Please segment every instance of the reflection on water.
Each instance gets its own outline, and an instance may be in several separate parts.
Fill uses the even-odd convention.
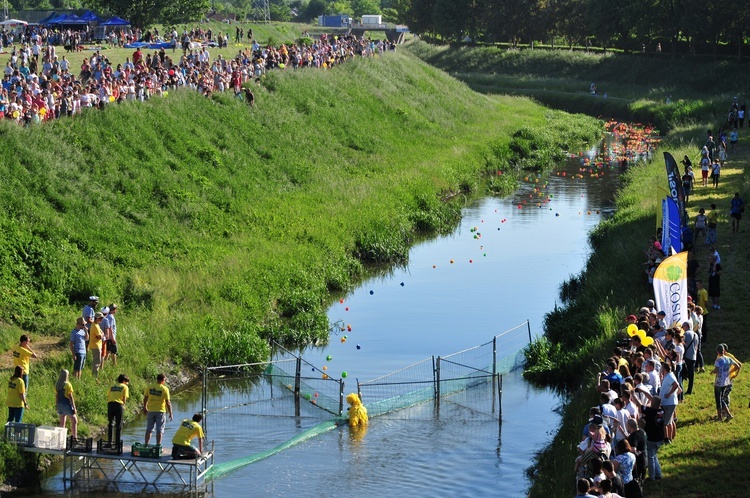
[[[356,380],[366,381],[435,355],[444,355],[483,343],[504,331],[530,318],[533,335],[540,334],[544,314],[555,306],[559,284],[582,269],[589,251],[586,234],[611,210],[611,199],[617,184],[617,169],[606,169],[595,177],[580,173],[581,161],[575,159],[548,178],[529,178],[511,198],[483,198],[464,209],[462,222],[453,234],[418,244],[410,253],[409,265],[368,281],[328,311],[331,321],[341,320],[352,328],[333,337],[328,347],[304,352],[306,360],[338,377],[347,372],[345,393],[356,391]],[[411,495],[474,496],[479,495],[524,496],[528,483],[524,473],[535,455],[550,439],[559,422],[557,397],[549,391],[525,384],[519,371],[504,376],[501,423],[460,403],[443,403],[439,417],[430,403],[371,419],[367,434],[352,435],[347,428],[336,429],[229,474],[213,483],[215,496],[370,496]],[[279,438],[306,425],[293,417],[257,416],[251,424],[246,415],[229,413],[223,422],[210,421],[208,437],[216,443],[217,463],[271,448]],[[179,420],[200,409],[200,385],[175,398],[175,421],[168,424],[165,439],[170,440]],[[128,426],[124,436],[126,443],[142,440],[145,421]],[[62,490],[60,478],[49,479],[44,486],[54,494]]]

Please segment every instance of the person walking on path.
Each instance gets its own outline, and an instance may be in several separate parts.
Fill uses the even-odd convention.
[[[720,306],[721,270],[722,270],[721,265],[715,255],[714,253],[709,256],[709,266],[708,271],[709,275],[708,280],[708,294],[712,301],[713,309],[720,310]]]
[[[169,388],[165,385],[166,377],[164,373],[157,374],[156,383],[147,387],[144,396],[143,409],[147,416],[147,427],[145,437],[145,443],[147,446],[150,442],[152,430],[156,428],[156,445],[161,444],[166,421],[166,413],[169,412],[169,420],[173,421],[173,414]]]
[[[716,243],[716,232],[718,220],[718,214],[716,208],[716,204],[710,204],[711,210],[707,216],[707,232],[705,241],[704,245],[709,246]]]
[[[36,353],[31,349],[30,345],[31,339],[25,334],[20,336],[19,344],[13,347],[12,350],[13,361],[14,367],[21,367],[22,371],[22,377],[26,391],[28,391],[29,378],[28,377],[30,366],[30,359],[38,357]]]
[[[714,420],[724,420],[728,422],[734,418],[729,409],[729,394],[732,388],[732,372],[733,366],[738,373],[742,365],[732,358],[725,355],[726,347],[724,344],[719,344],[716,349],[717,355],[712,373],[716,376],[714,384],[714,390],[717,414]]]
[[[71,423],[71,436],[77,439],[77,424],[78,426],[77,412],[73,395],[73,388],[69,380],[69,371],[63,368],[60,372],[56,385],[56,404],[60,427],[65,427],[67,418],[70,417]]]
[[[744,201],[740,196],[739,192],[735,192],[734,196],[730,202],[730,215],[732,219],[732,232],[734,233],[739,232],[739,227],[742,214],[745,210]]]
[[[721,170],[722,165],[720,163],[718,159],[715,159],[711,171],[712,185],[714,188],[718,188]]]
[[[709,172],[711,168],[711,160],[708,156],[708,152],[704,152],[700,161],[701,171],[702,186],[705,187],[708,185],[708,180]]]
[[[705,209],[700,207],[698,216],[696,214],[694,229],[694,241],[698,241],[702,238],[704,241],[707,235],[706,229],[707,227],[707,217],[705,214]]]
[[[111,445],[113,441],[113,429],[115,433],[114,443],[118,444],[121,438],[121,433],[123,425],[123,420],[124,406],[129,396],[129,380],[128,376],[124,374],[120,374],[117,379],[117,382],[109,389],[107,397],[108,405],[107,404],[108,422],[108,440]]]

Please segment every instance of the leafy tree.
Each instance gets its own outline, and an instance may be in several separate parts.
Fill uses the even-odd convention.
[[[309,20],[310,19],[314,19],[321,15],[325,14],[327,6],[327,3],[323,0],[311,0],[306,6],[304,10],[304,17]]]
[[[465,7],[463,1],[457,0],[435,0],[433,11],[433,23],[435,32],[445,39],[455,41],[460,41],[465,30],[465,21],[468,17],[464,11]]]
[[[271,20],[276,21],[282,21],[287,22],[291,20],[292,16],[291,8],[285,4],[270,4],[270,12]]]
[[[420,34],[434,31],[433,16],[433,10],[436,0],[411,0],[410,6],[406,12],[405,21],[413,32]]]
[[[351,4],[349,0],[336,0],[336,1],[329,3],[327,8],[326,13],[331,15],[340,14],[353,15],[354,11]]]
[[[589,34],[586,29],[586,4],[578,0],[556,0],[550,4],[550,14],[552,21],[549,27],[551,38],[558,35],[564,38],[570,47],[581,42]]]
[[[96,8],[129,20],[134,27],[145,28],[155,23],[174,24],[200,20],[209,9],[209,0],[87,0],[89,8]]]
[[[354,17],[360,17],[363,15],[376,15],[380,13],[380,0],[352,0],[351,5],[354,12]]]
[[[203,17],[209,8],[208,0],[173,0],[164,2],[158,18],[162,24],[168,25],[172,25],[180,23],[184,23],[197,20]]]

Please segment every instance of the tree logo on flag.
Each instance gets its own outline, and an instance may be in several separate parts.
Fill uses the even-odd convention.
[[[666,269],[666,275],[668,280],[672,282],[676,282],[682,278],[682,269],[677,265],[672,265]]]

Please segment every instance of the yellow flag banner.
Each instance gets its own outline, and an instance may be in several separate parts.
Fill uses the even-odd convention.
[[[687,298],[688,294],[687,277],[687,250],[664,259],[655,271],[653,285],[657,310],[666,312],[665,322],[670,326],[676,322],[682,324],[687,318]]]

